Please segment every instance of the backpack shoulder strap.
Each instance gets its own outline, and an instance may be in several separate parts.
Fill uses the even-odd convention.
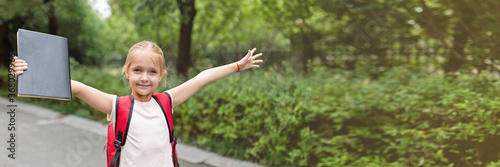
[[[170,134],[170,143],[172,147],[172,157],[174,165],[174,167],[180,167],[177,156],[176,147],[177,142],[175,137],[174,136],[173,122],[172,115],[172,107],[173,109],[172,102],[173,104],[170,94],[163,92],[164,93],[153,94],[153,98],[156,100],[160,107],[166,119],[168,127]]]
[[[134,99],[133,96],[129,95],[130,96],[125,96],[117,97],[116,100],[115,122],[115,126],[114,130],[115,130],[114,136],[115,134],[114,146],[116,150],[116,152],[111,160],[110,165],[110,167],[117,167],[119,166],[119,162],[121,151],[121,147],[125,144],[127,136],[133,110]]]
[[[154,94],[153,97],[157,102],[160,106],[168,124],[170,133],[170,140],[172,143],[173,139],[173,129],[172,110],[172,104],[171,98],[169,94],[165,92],[162,93]]]
[[[121,142],[121,147],[125,144],[131,119],[131,118],[133,111],[134,100],[133,96],[129,95],[130,96],[121,96],[117,102],[116,107],[116,111],[115,116],[116,120],[115,125],[115,138]]]

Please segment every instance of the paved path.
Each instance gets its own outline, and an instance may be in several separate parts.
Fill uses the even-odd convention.
[[[96,122],[84,119],[74,116],[65,116],[51,110],[20,102],[16,102],[14,107],[4,98],[0,98],[0,167],[30,167],[34,166],[39,167],[64,167],[68,166],[81,167],[102,167],[106,166],[106,154],[103,150],[106,139],[106,127]],[[208,167],[213,166],[236,167],[259,167],[259,165],[233,159],[227,158],[180,143],[178,146],[178,153],[181,167]],[[14,159],[8,157],[11,153],[9,149],[11,145],[14,146],[15,150],[10,149],[15,152]],[[15,108],[15,115],[8,111]],[[10,136],[12,132],[16,135],[12,139]]]

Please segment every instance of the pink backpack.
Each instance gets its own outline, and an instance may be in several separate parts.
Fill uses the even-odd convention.
[[[120,154],[122,146],[124,146],[126,141],[127,136],[131,118],[133,111],[133,103],[134,101],[133,96],[129,95],[130,96],[121,96],[116,99],[116,116],[115,114],[116,122],[116,129],[113,129],[113,125],[111,121],[108,126],[107,143],[107,166],[112,167],[119,167]],[[179,167],[176,150],[175,148],[177,143],[174,134],[173,129],[172,112],[172,103],[170,95],[164,92],[163,93],[153,94],[152,98],[154,98],[159,105],[163,112],[167,122],[170,135],[170,141],[172,148],[172,156],[173,162],[175,167]]]

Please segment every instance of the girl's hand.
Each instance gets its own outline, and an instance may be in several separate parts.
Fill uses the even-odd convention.
[[[12,76],[13,75],[14,75],[16,80],[17,80],[17,77],[23,73],[23,72],[25,72],[23,71],[28,69],[28,65],[24,60],[17,58],[19,57],[14,57],[13,68],[15,70],[11,71]]]
[[[255,60],[255,59],[260,57],[261,55],[262,57],[262,53],[261,53],[254,55],[253,54],[256,50],[256,48],[253,49],[248,51],[247,55],[239,61],[238,60],[238,64],[240,67],[240,71],[241,71],[252,68],[257,68],[260,66],[255,64],[259,63],[261,63],[264,61],[262,60]]]

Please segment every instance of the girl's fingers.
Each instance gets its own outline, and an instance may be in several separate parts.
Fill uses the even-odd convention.
[[[27,66],[28,64],[27,63],[23,61],[18,61],[20,62],[15,62],[14,65],[17,66]]]
[[[17,57],[14,58],[17,60],[15,60],[13,64],[14,64],[14,67],[27,67],[28,65],[25,61],[21,59],[17,59]]]
[[[22,59],[20,59],[16,57],[14,62],[21,62],[25,63],[26,61]]]
[[[252,58],[254,53],[256,50],[256,48],[252,48],[254,49],[250,50],[250,57],[248,57],[248,59]]]
[[[24,73],[22,72],[24,71],[16,71],[15,74],[16,79],[17,77],[18,76]]]
[[[264,61],[262,60],[255,60],[255,59],[260,57],[264,54],[260,53],[255,55],[253,55],[256,50],[256,48],[254,48],[250,50],[249,49],[247,55],[244,57],[240,63],[243,67],[242,69],[255,68],[259,67],[259,65],[253,65],[256,63],[261,63]]]
[[[242,60],[250,60],[250,58],[251,58],[253,54],[253,50],[248,50],[248,52],[244,57]]]
[[[18,72],[16,71],[22,71],[27,70],[27,67],[15,67],[14,70],[14,71]]]
[[[15,64],[14,65],[14,69],[22,68],[25,69],[23,68],[27,69],[28,65],[25,63],[20,64],[22,63],[17,63]]]
[[[253,59],[254,59],[258,58],[264,54],[260,53],[258,54],[254,56],[253,55]]]
[[[27,70],[28,66],[28,65],[24,60],[20,59],[19,59],[16,57],[14,57],[15,61],[14,64],[14,68],[13,68],[16,72],[17,74],[17,71],[21,71],[22,72],[23,70]]]

